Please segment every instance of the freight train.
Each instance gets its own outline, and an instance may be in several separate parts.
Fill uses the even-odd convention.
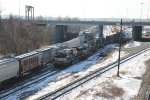
[[[48,64],[46,63],[52,62],[55,64],[53,65],[58,67],[63,66],[67,66],[79,61],[85,59],[91,55],[99,48],[110,43],[119,41],[118,40],[118,34],[114,34],[116,35],[107,36],[106,38],[91,38],[89,35],[90,39],[87,40],[84,38],[81,44],[81,45],[74,47],[68,47],[62,43],[59,44],[54,46],[48,46],[41,49],[36,50],[29,53],[28,53],[11,58],[7,59],[4,59],[0,60],[0,83],[2,83],[10,79],[18,77],[21,77],[27,74],[32,70],[39,67],[43,67],[43,65]],[[86,34],[83,35],[86,36]]]
[[[57,51],[63,49],[64,47],[65,46],[60,46],[60,44],[56,46],[48,46],[44,48],[33,51],[29,53],[24,54],[11,58],[4,59],[0,60],[0,85],[3,81],[3,83],[10,79],[18,77],[21,77],[27,74],[32,70],[39,67],[44,67],[42,66],[54,60],[55,55]]]

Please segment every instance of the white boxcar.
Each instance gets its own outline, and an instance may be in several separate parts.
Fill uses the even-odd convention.
[[[9,59],[0,60],[0,83],[4,81],[17,76],[19,71],[19,61],[15,59],[11,59],[13,58]]]

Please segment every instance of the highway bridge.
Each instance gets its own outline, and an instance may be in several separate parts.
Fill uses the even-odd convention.
[[[54,34],[55,32],[54,37],[55,43],[61,42],[63,42],[59,40],[63,40],[63,37],[67,29],[67,26],[72,25],[79,25],[79,26],[83,25],[98,26],[99,28],[99,33],[102,38],[103,34],[103,26],[108,25],[120,25],[121,21],[66,21],[50,20],[46,20],[42,21],[43,20],[39,21],[35,21],[36,24],[41,26],[45,26],[49,24],[54,25],[55,29],[54,27]],[[150,39],[145,38],[141,38],[142,34],[142,27],[145,26],[150,26],[150,22],[144,21],[136,22],[138,21],[123,21],[122,24],[123,25],[131,26],[132,27],[133,39],[138,41],[141,40],[139,41],[149,42],[150,40]]]
[[[38,25],[45,26],[48,24],[57,25],[118,25],[121,23],[118,21],[68,21],[54,20],[39,20],[34,22]],[[123,25],[130,25],[135,26],[133,25],[138,26],[149,26],[150,24],[150,22],[144,21],[123,21]]]

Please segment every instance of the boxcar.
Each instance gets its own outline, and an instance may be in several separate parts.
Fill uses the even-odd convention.
[[[11,58],[9,59],[0,60],[0,83],[1,83],[6,80],[10,79],[14,77],[16,77],[20,74],[18,74],[19,70],[19,61],[16,59]]]
[[[35,51],[32,52],[28,53],[27,53],[16,57],[16,59],[20,60],[19,61],[19,65],[20,67],[19,74],[22,75],[23,75],[33,69],[41,65],[41,54]]]

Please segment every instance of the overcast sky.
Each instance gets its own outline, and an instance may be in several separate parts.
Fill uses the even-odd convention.
[[[71,17],[90,18],[127,18],[125,17],[132,18],[140,18],[141,16],[141,7],[142,9],[142,18],[147,18],[148,8],[148,0],[20,0],[20,14],[21,16],[25,16],[25,5],[29,5],[34,6],[35,10],[35,16],[37,16],[41,15],[45,17],[50,17],[48,16],[56,17],[60,16],[64,17],[67,16]],[[2,10],[3,8],[2,15],[9,14],[19,15],[19,0],[0,0],[0,3]],[[150,19],[150,10],[148,15],[149,17]]]

